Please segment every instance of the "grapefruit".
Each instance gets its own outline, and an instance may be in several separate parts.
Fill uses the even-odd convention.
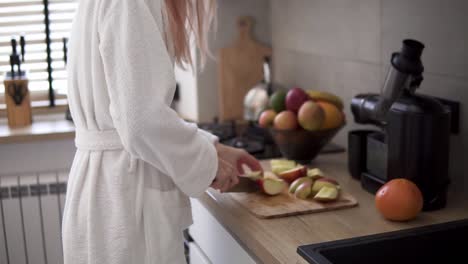
[[[423,205],[423,197],[419,188],[412,181],[405,179],[394,179],[382,186],[378,191],[375,198],[376,207],[383,217],[389,220],[396,221],[408,221],[413,219],[422,211]]]

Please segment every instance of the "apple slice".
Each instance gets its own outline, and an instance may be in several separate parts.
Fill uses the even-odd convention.
[[[294,167],[296,166],[296,162],[291,160],[272,159],[270,162],[271,166],[285,166]]]
[[[292,183],[291,184],[289,188],[289,193],[294,194],[296,190],[302,183],[307,182],[311,182],[312,185],[313,181],[313,180],[307,177],[302,177],[297,179]]]
[[[307,177],[312,178],[314,180],[321,179],[319,178],[324,178],[325,176],[323,172],[318,168],[313,168],[315,169],[308,169],[307,172]]]
[[[248,172],[244,175],[242,176],[245,177],[251,180],[255,181],[259,179],[263,178],[263,172],[261,171],[252,171]]]
[[[287,184],[284,180],[280,179],[268,178],[263,178],[263,179],[256,180],[260,187],[260,190],[264,193],[273,196],[277,195],[281,193],[287,188]]]
[[[268,172],[264,172],[263,178],[279,179],[280,179],[275,173],[267,171]]]
[[[280,173],[278,175],[280,178],[285,180],[286,182],[291,183],[297,179],[303,177],[307,175],[307,168],[303,166],[299,166],[290,170]]]
[[[295,197],[301,199],[307,199],[312,193],[312,181],[310,180],[311,181],[307,181],[298,186],[296,190],[295,191]]]
[[[325,187],[321,188],[319,192],[315,195],[313,199],[320,202],[333,202],[338,200],[339,194],[339,189],[336,187],[338,186],[323,186]]]
[[[295,161],[287,160],[283,160],[275,159],[270,161],[270,164],[273,172],[277,174],[290,170],[296,167],[297,165]]]
[[[338,183],[334,180],[327,178],[321,178],[317,180],[316,180],[313,185],[312,188],[312,193],[314,196],[324,187],[334,187],[338,189],[339,187]]]
[[[295,168],[297,166],[293,166],[285,165],[287,166],[281,165],[274,165],[276,166],[272,166],[272,172],[277,173],[275,174],[279,174],[281,173]]]

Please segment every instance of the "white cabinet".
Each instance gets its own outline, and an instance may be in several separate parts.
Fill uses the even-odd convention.
[[[192,242],[189,244],[190,260],[190,264],[212,264],[210,260],[208,258],[196,243]]]
[[[255,264],[256,262],[214,217],[210,213],[198,200],[192,199],[192,207],[194,224],[190,227],[189,231],[196,245],[201,251],[201,253],[207,257],[209,261],[208,263],[217,264]],[[193,264],[203,263],[205,262],[197,262]]]

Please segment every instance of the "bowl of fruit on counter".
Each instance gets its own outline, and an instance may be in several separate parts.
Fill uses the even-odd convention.
[[[346,122],[346,118],[343,109],[343,103],[340,97],[328,92],[310,90],[306,90],[296,87],[287,91],[283,90],[277,91],[270,97],[270,101],[269,108],[264,111],[260,114],[258,122],[261,127],[268,129],[271,135],[283,156],[289,160],[293,160],[299,163],[306,164],[315,159],[325,145],[329,143],[344,126]]]

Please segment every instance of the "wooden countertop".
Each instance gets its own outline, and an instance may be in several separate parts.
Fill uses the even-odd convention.
[[[273,264],[278,263],[308,263],[296,253],[297,246],[310,244],[392,231],[468,218],[468,198],[449,194],[449,201],[446,208],[435,212],[424,212],[416,220],[406,223],[397,223],[384,220],[377,212],[374,205],[374,196],[368,193],[362,189],[359,182],[351,178],[347,171],[347,163],[346,153],[320,155],[313,165],[322,169],[325,173],[338,180],[345,190],[351,193],[359,202],[359,206],[354,208],[306,215],[267,220],[257,218],[251,214],[227,194],[221,194],[214,190],[210,190],[200,198],[200,201],[210,212],[252,256],[261,263]],[[267,161],[262,161],[265,169],[269,166]]]

